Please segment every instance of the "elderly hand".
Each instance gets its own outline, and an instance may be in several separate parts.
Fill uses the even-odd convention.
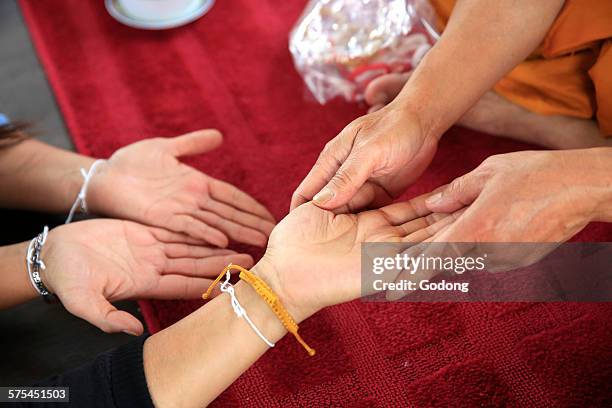
[[[436,221],[412,235],[413,240],[428,243],[450,243],[453,245],[422,245],[412,249],[434,256],[463,256],[474,249],[488,254],[487,269],[491,271],[511,270],[533,264],[555,249],[558,244],[566,241],[592,221],[612,221],[612,149],[601,148],[597,149],[561,151],[532,151],[518,152],[490,157],[474,170],[432,193],[415,199],[416,203],[425,200],[428,210],[434,213],[428,216]],[[397,278],[413,280],[432,277],[423,272],[411,277],[404,271]],[[497,243],[540,243],[540,245],[501,245]]]
[[[56,294],[68,311],[107,332],[124,332],[135,335],[143,334],[143,327],[139,320],[125,311],[117,310],[110,302],[132,298],[185,299],[199,298],[212,281],[208,278],[215,275],[230,262],[251,267],[253,260],[249,255],[223,249],[205,247],[198,241],[183,234],[121,220],[89,220],[58,227],[50,231],[42,253],[46,268],[42,273],[43,282],[51,292]]]
[[[588,222],[611,220],[612,160],[612,148],[563,151],[524,151],[490,157],[472,172],[458,178],[425,202],[432,212],[452,213],[464,209],[463,213],[453,222],[436,231],[432,237],[435,241],[454,242],[564,242],[581,230]]]
[[[275,224],[273,216],[259,203],[246,193],[229,184],[211,177],[179,161],[179,157],[204,153],[218,147],[222,141],[221,133],[213,130],[203,130],[172,138],[159,138],[144,140],[125,147],[114,153],[107,162],[98,169],[92,178],[87,193],[87,205],[92,212],[112,217],[127,219],[185,234],[220,247],[228,246],[228,238],[247,244],[265,246],[269,234]]]
[[[328,143],[312,169],[293,194],[291,205],[292,209],[312,199],[317,206],[329,210],[342,209],[346,205],[351,212],[367,207],[375,208],[388,203],[403,192],[407,186],[416,180],[430,163],[436,151],[438,138],[425,134],[418,115],[397,107],[392,103],[378,111],[366,115],[357,119],[350,124],[336,137]]]

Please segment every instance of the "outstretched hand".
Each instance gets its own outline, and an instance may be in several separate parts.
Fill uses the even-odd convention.
[[[108,216],[131,220],[185,234],[220,247],[228,246],[228,239],[259,246],[265,246],[268,236],[275,224],[274,218],[265,207],[250,196],[232,185],[209,176],[179,161],[179,157],[194,155],[211,151],[222,143],[222,135],[214,130],[203,130],[172,138],[159,138],[144,140],[127,146],[114,153],[107,162],[98,169],[92,178],[87,192],[87,205],[92,212]]]
[[[413,242],[420,240],[420,235],[413,235],[434,221],[429,217],[422,217],[428,212],[423,199],[417,201],[397,203],[375,210],[367,211],[356,214],[335,214],[331,211],[323,210],[311,203],[303,204],[287,215],[277,226],[271,234],[268,249],[256,269],[267,271],[263,277],[277,292],[285,305],[300,319],[307,317],[324,307],[352,300],[361,296],[361,243],[366,242],[405,242],[407,247]]]
[[[109,302],[138,298],[175,299],[197,299],[212,281],[208,278],[215,275],[229,263],[251,266],[254,262],[250,255],[237,253],[231,250],[205,247],[198,241],[185,235],[154,227],[149,227],[128,221],[106,220],[90,220],[61,226],[50,231],[42,255],[47,268],[42,272],[43,281],[50,291],[56,294],[68,311],[107,332],[124,332],[135,335],[142,335],[143,327],[139,320],[125,311],[118,310]]]

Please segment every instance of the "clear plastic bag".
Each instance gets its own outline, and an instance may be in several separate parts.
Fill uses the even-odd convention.
[[[302,76],[307,86],[319,103],[323,104],[338,96],[342,96],[348,101],[359,101],[363,99],[363,92],[370,81],[380,75],[392,72],[404,72],[414,68],[420,61],[438,37],[435,27],[435,14],[427,0],[311,0],[291,32],[289,46],[296,67]]]

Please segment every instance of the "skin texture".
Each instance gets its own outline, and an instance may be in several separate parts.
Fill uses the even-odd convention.
[[[540,2],[501,0],[491,7],[490,2],[481,0],[458,1],[444,33],[416,69],[397,97],[382,109],[359,118],[342,131],[322,152],[315,166],[295,191],[291,205],[292,209],[311,199],[321,208],[338,210],[348,205],[349,210],[367,205],[378,206],[386,197],[380,191],[394,197],[418,177],[429,164],[435,152],[437,143],[443,132],[461,117],[503,76],[526,57],[541,41],[563,4],[562,0]]]

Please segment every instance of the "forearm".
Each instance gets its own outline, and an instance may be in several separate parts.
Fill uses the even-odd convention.
[[[592,192],[592,197],[584,197],[594,204],[592,221],[607,222],[612,222],[612,148],[605,147],[603,148],[597,148],[582,150],[587,157],[579,158],[585,168],[584,175],[587,184],[590,188]]]
[[[150,392],[157,407],[175,406],[192,407],[201,407],[211,402],[268,350],[268,346],[260,339],[245,321],[236,317],[230,304],[230,297],[224,293],[179,322],[148,339],[144,349],[144,367]],[[254,323],[270,341],[275,342],[286,334],[286,330],[268,306],[247,283],[241,281],[235,285],[236,296]],[[299,322],[301,316],[293,314]],[[304,352],[304,359],[309,357]]]
[[[31,283],[26,268],[26,254],[28,243],[26,242],[0,248],[0,258],[2,261],[0,264],[0,309],[5,309],[20,304],[37,297],[38,295]]]
[[[94,159],[54,147],[35,140],[26,140],[18,144],[0,150],[0,207],[25,209],[50,212],[67,212],[74,201],[82,184],[83,180],[80,174],[80,168],[88,168],[93,163]]]
[[[398,109],[410,109],[418,114],[425,134],[438,137],[461,117],[475,102],[499,80],[532,52],[542,40],[565,1],[559,0],[536,2],[525,0],[501,0],[493,3],[486,0],[458,0],[443,35],[423,60],[393,103]]]

